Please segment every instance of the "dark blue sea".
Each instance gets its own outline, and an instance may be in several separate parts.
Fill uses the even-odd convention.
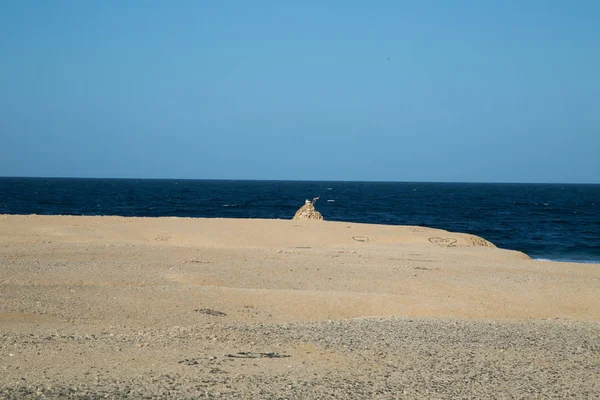
[[[330,182],[204,180],[86,179],[28,178],[0,178],[0,214],[91,215],[207,217],[212,218],[269,218],[290,219],[305,200],[320,196],[316,206],[326,220],[380,224],[425,226],[478,235],[503,248],[522,251],[536,259],[600,263],[600,185],[440,183]]]

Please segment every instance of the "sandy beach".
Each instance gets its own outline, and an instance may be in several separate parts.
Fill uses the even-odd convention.
[[[420,227],[372,225],[321,221],[146,218],[0,215],[0,398],[331,398],[415,398],[454,399],[487,398],[600,398],[600,265],[535,261],[522,253],[500,249],[476,236]]]

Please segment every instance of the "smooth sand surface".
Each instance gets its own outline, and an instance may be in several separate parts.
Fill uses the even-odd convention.
[[[600,265],[535,261],[520,252],[499,249],[475,236],[420,227],[388,226],[319,221],[43,216],[0,216],[0,397],[64,397],[281,398],[347,397],[352,398],[523,398],[600,397]]]

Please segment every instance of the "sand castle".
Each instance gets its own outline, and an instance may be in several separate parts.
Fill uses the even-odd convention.
[[[319,198],[320,197],[315,197],[312,201],[308,200],[309,199],[305,200],[305,204],[294,214],[293,220],[303,220],[308,219],[319,220],[323,220],[323,216],[315,209],[314,205]]]

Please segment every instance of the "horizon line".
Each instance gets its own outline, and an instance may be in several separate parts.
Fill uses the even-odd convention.
[[[600,185],[600,181],[596,183],[592,182],[531,182],[497,181],[429,181],[409,180],[403,181],[381,180],[338,180],[334,179],[330,180],[322,179],[315,180],[307,179],[265,179],[243,178],[160,178],[138,177],[92,177],[46,176],[18,176],[0,176],[0,179],[74,179],[82,180],[84,179],[103,180],[141,180],[200,181],[237,181],[260,182],[316,182],[355,183],[423,183],[446,184],[527,184],[550,185]]]

